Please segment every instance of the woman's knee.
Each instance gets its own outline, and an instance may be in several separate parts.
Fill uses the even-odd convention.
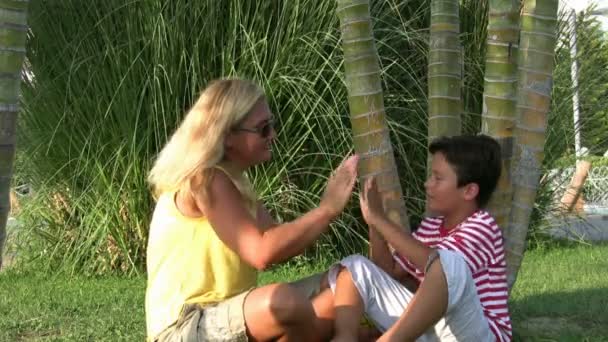
[[[311,301],[293,286],[286,284],[275,284],[273,289],[269,291],[265,303],[267,309],[279,322],[286,323],[298,320],[307,319],[312,319],[314,316],[314,310]]]
[[[264,340],[275,339],[286,334],[288,331],[314,331],[315,315],[312,304],[301,292],[289,285],[285,284],[272,284],[254,290],[246,297],[243,309],[244,313],[245,322],[250,340]]]

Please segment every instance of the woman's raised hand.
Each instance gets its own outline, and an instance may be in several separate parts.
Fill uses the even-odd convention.
[[[357,168],[359,159],[358,155],[352,155],[352,156],[345,158],[341,163],[334,171],[330,177],[326,186],[325,191],[321,200],[320,207],[326,209],[333,216],[339,215],[343,210],[349,199],[350,199],[357,176]]]

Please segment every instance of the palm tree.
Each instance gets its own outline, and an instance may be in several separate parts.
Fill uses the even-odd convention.
[[[525,0],[522,9],[520,42],[517,110],[517,123],[515,134],[514,162],[512,171],[513,199],[511,207],[510,222],[505,235],[506,245],[508,282],[510,287],[514,284],[523,258],[527,233],[539,183],[544,155],[543,149],[545,141],[547,122],[547,115],[551,101],[552,79],[554,64],[554,52],[556,44],[556,33],[558,0],[539,1],[535,0]]]
[[[405,204],[395,162],[386,119],[381,81],[381,72],[374,40],[368,0],[337,0],[337,14],[340,20],[344,58],[345,75],[355,151],[361,156],[359,165],[359,174],[362,179],[372,176],[376,177],[383,198],[384,208],[392,221],[409,230],[409,226]]]
[[[27,32],[27,24],[26,20],[28,1],[24,0],[0,0],[0,20],[3,24],[0,36],[0,145],[0,268],[2,264],[2,256],[3,248],[6,237],[6,227],[10,205],[10,188],[15,151],[16,129],[17,115],[19,111],[19,91],[23,61],[25,54],[25,44]]]
[[[431,5],[430,44],[428,63],[428,134],[429,142],[440,136],[449,136],[461,134],[461,116],[462,107],[461,94],[462,72],[463,68],[462,61],[462,48],[458,37],[460,32],[459,5],[459,0],[432,0]]]
[[[0,268],[2,264],[2,256],[3,248],[6,237],[6,227],[10,206],[10,188],[15,151],[16,129],[17,115],[19,111],[19,91],[23,61],[25,54],[25,44],[27,32],[27,11],[28,1],[22,0],[17,1],[1,0],[0,5],[0,21],[4,23],[0,43],[0,77],[2,81],[0,88],[0,208]]]
[[[513,150],[513,135],[515,127],[515,117],[517,98],[517,67],[519,32],[519,22],[520,0],[489,0],[489,11],[486,61],[484,79],[484,88],[481,132],[493,137],[500,143],[502,152],[502,172],[498,186],[489,204],[488,208],[496,219],[500,227],[507,228],[512,194],[510,174],[511,161]]]

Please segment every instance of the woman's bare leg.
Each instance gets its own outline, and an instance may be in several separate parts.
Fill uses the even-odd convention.
[[[281,340],[290,341],[313,341],[318,338],[316,329],[317,321],[315,311],[310,300],[297,290],[288,284],[273,284],[253,290],[246,298],[244,305],[244,314],[247,331],[250,340],[255,341]]]

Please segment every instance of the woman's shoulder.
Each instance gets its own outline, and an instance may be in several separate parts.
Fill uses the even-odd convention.
[[[221,163],[213,167],[215,170],[220,171],[214,174],[212,183],[217,182],[217,183],[211,186],[216,186],[222,190],[232,186],[234,186],[246,202],[248,206],[254,206],[257,202],[257,196],[254,190],[254,188],[246,172],[237,171],[228,164]]]
[[[184,206],[178,206],[178,199],[177,192],[167,192],[160,195],[157,201],[152,221],[163,221],[167,220],[176,221],[174,220],[183,221],[195,221],[204,220],[205,218],[203,214],[188,211],[183,213]]]

